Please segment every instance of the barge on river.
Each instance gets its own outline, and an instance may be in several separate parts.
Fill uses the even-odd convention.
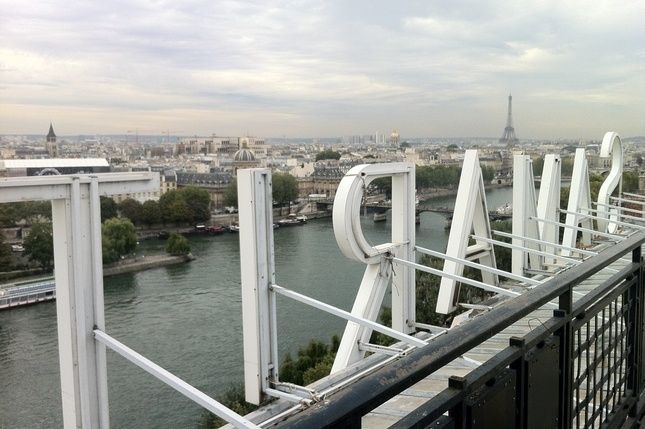
[[[52,278],[47,280],[14,285],[6,288],[0,289],[0,310],[6,309],[14,307],[28,305],[44,301],[49,301],[55,299],[56,295],[55,280]]]

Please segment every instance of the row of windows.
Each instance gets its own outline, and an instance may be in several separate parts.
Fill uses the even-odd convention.
[[[114,195],[113,198],[115,202],[119,203],[128,198],[134,199],[139,201],[143,201],[153,199],[159,199],[159,191],[155,191],[153,192],[143,192],[126,194],[122,194]]]

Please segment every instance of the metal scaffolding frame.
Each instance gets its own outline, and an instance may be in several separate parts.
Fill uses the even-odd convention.
[[[106,359],[106,349],[112,350],[195,402],[239,428],[259,428],[254,424],[105,333],[103,290],[102,241],[101,233],[100,196],[159,190],[159,174],[147,173],[112,173],[89,175],[27,177],[0,179],[0,203],[51,200],[56,292],[56,315],[57,319],[63,422],[65,428],[110,428]]]

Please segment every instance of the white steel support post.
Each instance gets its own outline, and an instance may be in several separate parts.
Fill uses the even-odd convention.
[[[436,312],[444,314],[448,314],[457,308],[459,292],[454,276],[462,276],[464,265],[454,261],[454,258],[465,259],[476,259],[482,264],[496,269],[495,255],[491,244],[479,239],[475,239],[475,244],[468,246],[472,230],[477,236],[492,239],[482,174],[476,150],[466,150],[455,205],[455,209],[446,252],[451,258],[444,261],[443,272],[450,276],[442,277],[437,302]],[[482,279],[484,283],[495,286],[499,284],[498,276],[490,272],[482,271]]]
[[[93,331],[95,327],[104,328],[103,304],[102,259],[100,239],[100,206],[98,202],[98,183],[80,183],[79,177],[73,177],[68,198],[52,200],[52,213],[55,269],[57,318],[63,418],[65,428],[109,428],[107,393],[107,380],[104,347],[95,345]]]
[[[544,159],[543,170],[541,174],[541,183],[537,208],[537,217],[543,219],[555,222],[559,221],[560,196],[561,188],[561,164],[559,155],[547,154]],[[538,221],[538,231],[540,240],[544,242],[556,244],[559,242],[559,226],[552,224]],[[558,250],[554,247],[546,245],[542,245],[542,250],[555,254]],[[553,258],[545,258],[544,262],[551,265],[557,261]]]
[[[91,245],[93,249],[92,258],[92,263],[94,311],[94,321],[95,329],[105,330],[104,303],[103,272],[102,239],[101,209],[99,185],[97,177],[92,177],[89,186],[91,230]],[[104,344],[95,340],[97,369],[97,388],[99,404],[99,416],[101,420],[101,428],[109,428],[109,407],[108,396],[106,348]]]
[[[242,301],[244,361],[245,389],[246,401],[258,405],[271,381],[278,381],[278,368],[275,332],[275,300],[271,298],[270,286],[275,282],[272,205],[272,185],[270,169],[241,169],[237,173],[240,232],[240,254]]]
[[[392,175],[392,242],[401,244],[393,249],[394,256],[404,260],[415,261],[415,169],[411,168],[407,174]],[[416,319],[415,298],[415,270],[407,266],[401,266],[392,276],[392,329],[405,333],[414,332],[414,323]]]
[[[71,175],[10,178],[0,178],[0,203],[49,200],[52,204],[52,222],[56,291],[57,324],[63,419],[65,429],[80,428],[88,429],[109,428],[108,401],[105,346],[94,340],[94,329],[105,330],[103,294],[102,250],[100,208],[100,195],[108,195],[155,191],[159,189],[159,174],[147,173],[115,173],[92,175]]]
[[[393,277],[391,262],[385,258],[386,254],[414,261],[414,203],[414,166],[406,163],[360,165],[351,169],[344,177],[339,185],[334,202],[333,213],[334,233],[341,252],[350,259],[367,264],[365,272],[350,314],[372,321],[376,321],[389,281]],[[363,234],[360,223],[360,214],[361,202],[364,190],[373,179],[392,176],[392,242],[374,246],[367,242]],[[406,333],[413,332],[415,308],[414,271],[399,266],[393,285],[392,299],[393,329]],[[360,349],[359,343],[368,343],[373,329],[348,321],[332,369],[332,374],[361,359],[365,354],[365,350]]]
[[[562,245],[573,248],[576,248],[577,230],[571,227],[576,227],[581,224],[588,229],[593,229],[593,224],[591,219],[583,215],[583,213],[589,213],[588,209],[591,209],[591,201],[588,168],[584,147],[576,149],[568,202],[567,208],[568,214],[566,215],[565,224],[571,226],[568,228],[564,228],[562,241]],[[582,243],[585,245],[591,245],[591,233],[583,231],[582,236]],[[566,250],[562,250],[562,256],[571,256],[571,251]]]
[[[512,231],[513,235],[520,237],[526,237],[534,239],[539,239],[537,222],[530,218],[536,216],[536,203],[533,171],[531,158],[527,155],[515,155],[513,167],[513,198]],[[541,257],[515,247],[512,251],[512,273],[521,276],[525,275],[525,269],[541,269]],[[522,246],[539,251],[539,245],[534,242],[517,238],[513,238],[513,245]]]

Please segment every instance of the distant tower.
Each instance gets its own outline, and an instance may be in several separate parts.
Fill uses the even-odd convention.
[[[390,136],[390,142],[393,146],[394,145],[398,146],[399,142],[399,134],[397,130],[393,130]]]
[[[48,133],[46,137],[46,149],[48,153],[51,158],[57,158],[59,155],[57,140],[57,138],[54,132],[52,125],[50,121],[50,125]]]
[[[56,143],[56,136],[53,129],[52,123],[50,122],[49,132],[48,133],[46,137],[46,141],[49,143]]]
[[[503,134],[499,141],[501,143],[506,143],[509,147],[514,145],[518,142],[513,125],[512,114],[512,95],[509,94],[508,101],[508,113],[506,126]]]

